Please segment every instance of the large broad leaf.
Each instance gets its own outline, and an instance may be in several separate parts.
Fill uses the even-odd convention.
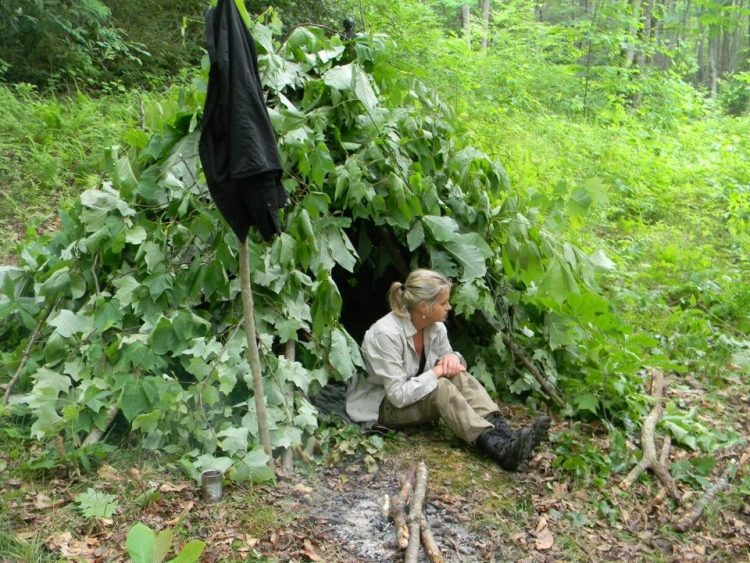
[[[153,563],[154,559],[154,547],[156,539],[156,534],[152,529],[139,522],[132,527],[128,533],[126,541],[126,547],[132,563]]]
[[[347,380],[353,376],[355,371],[355,362],[352,356],[348,341],[344,332],[340,328],[335,328],[331,334],[331,342],[329,356],[329,361],[338,375],[343,380]]]
[[[81,313],[76,313],[67,309],[61,309],[56,316],[48,321],[49,326],[55,327],[57,333],[64,338],[68,338],[76,334],[85,334],[92,330],[94,326],[93,320],[91,317]]]
[[[223,430],[217,434],[217,437],[221,438],[220,445],[225,452],[230,455],[234,455],[240,452],[246,452],[248,443],[248,428],[242,427],[231,427]]]
[[[493,252],[487,243],[476,233],[467,233],[456,237],[456,239],[445,243],[446,248],[462,266],[461,282],[467,282],[479,278],[483,278],[487,270],[486,260],[492,256]]]
[[[554,257],[551,261],[549,266],[539,287],[539,293],[550,297],[556,302],[561,303],[565,301],[569,295],[580,293],[578,285],[572,273],[569,265],[558,257]]]
[[[367,75],[355,62],[350,64],[342,65],[333,67],[322,76],[324,83],[334,89],[341,91],[349,90],[353,92],[356,98],[369,110],[373,109],[378,105],[378,100]]]
[[[193,563],[199,560],[200,557],[205,548],[205,543],[200,540],[192,540],[185,545],[177,556],[169,561],[169,563]]]
[[[83,515],[89,518],[110,518],[114,513],[118,506],[117,497],[96,490],[89,487],[85,493],[81,493],[75,497],[75,501],[78,505],[79,509]]]
[[[326,326],[338,319],[341,309],[342,303],[342,299],[337,286],[330,276],[326,275],[319,282],[312,305],[313,328],[314,332],[319,333],[323,332]]]
[[[441,242],[447,242],[455,239],[459,228],[455,220],[449,217],[443,216],[435,216],[429,215],[423,217],[422,220],[424,224],[428,229],[436,241]]]
[[[307,394],[309,385],[313,380],[311,372],[298,362],[289,360],[282,356],[278,358],[278,366],[276,374],[281,383],[291,382],[304,393]]]

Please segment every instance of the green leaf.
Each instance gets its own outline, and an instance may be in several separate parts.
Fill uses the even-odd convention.
[[[336,285],[328,275],[325,275],[319,282],[312,305],[313,329],[315,333],[322,333],[325,327],[338,318],[341,310],[342,302],[341,296]]]
[[[142,386],[142,381],[131,377],[130,375],[129,381],[125,386],[120,401],[120,407],[124,415],[129,422],[133,421],[135,417],[151,408],[152,406]]]
[[[232,457],[239,452],[244,452],[247,450],[248,440],[248,428],[240,427],[231,427],[223,430],[217,434],[217,437],[224,439],[220,441],[221,448]]]
[[[38,294],[48,297],[53,297],[62,291],[68,288],[70,281],[70,269],[66,266],[56,270],[42,283],[38,286],[37,291]]]
[[[461,265],[463,270],[461,278],[461,282],[467,282],[479,278],[483,278],[487,270],[486,260],[493,255],[492,251],[485,241],[477,233],[467,233],[455,237],[455,239],[446,243],[445,247]]]
[[[85,493],[78,494],[74,499],[77,504],[79,509],[84,516],[90,518],[110,518],[114,513],[118,506],[117,499],[114,495],[109,495],[90,488]]]
[[[558,258],[554,256],[549,266],[539,287],[539,292],[550,297],[556,302],[561,303],[565,301],[569,295],[580,293],[577,282],[572,274],[569,265]]]
[[[299,362],[289,360],[283,356],[278,357],[278,365],[276,373],[280,383],[292,382],[298,388],[307,394],[309,385],[312,381],[312,377],[309,371]]]
[[[156,409],[149,413],[138,415],[132,422],[132,429],[135,430],[141,429],[146,433],[154,432],[157,428],[162,415],[161,409]]]
[[[409,251],[412,252],[419,247],[424,243],[425,236],[423,226],[421,222],[416,222],[410,230],[407,235],[407,240]]]
[[[151,528],[139,522],[132,527],[128,533],[126,541],[126,548],[133,563],[154,563],[154,550],[156,538],[155,532]]]
[[[170,563],[193,563],[199,559],[205,548],[205,543],[200,540],[192,540],[183,547],[178,556],[170,560]]]
[[[458,231],[458,225],[454,219],[444,216],[437,216],[427,215],[422,218],[422,222],[426,225],[428,229],[437,242],[448,242],[454,240]]]
[[[161,563],[166,557],[172,545],[174,533],[172,529],[168,528],[158,533],[155,539],[153,555],[153,563]]]
[[[86,315],[80,313],[76,313],[67,309],[63,309],[53,318],[48,320],[48,324],[55,328],[57,333],[64,338],[68,338],[76,334],[85,334],[94,329],[94,324],[92,318]]]
[[[325,84],[339,91],[352,91],[356,98],[362,103],[364,107],[371,111],[377,106],[378,102],[377,97],[370,83],[369,78],[355,62],[343,65],[335,66],[323,74],[322,78]]]
[[[335,328],[331,334],[331,345],[328,357],[329,361],[336,372],[343,381],[348,380],[354,375],[355,371],[354,363],[351,356],[346,336],[341,329]]]
[[[114,296],[122,306],[127,306],[133,303],[136,297],[136,292],[141,289],[140,283],[131,275],[126,275],[124,276],[113,280],[112,285],[118,289]]]
[[[599,404],[599,400],[596,396],[589,394],[584,394],[577,397],[576,400],[577,407],[579,411],[585,410],[589,411],[596,415],[598,410]]]

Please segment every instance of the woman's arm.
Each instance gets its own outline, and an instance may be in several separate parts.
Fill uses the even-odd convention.
[[[406,370],[406,352],[402,338],[398,334],[379,333],[366,340],[363,346],[363,352],[367,358],[370,374],[384,386],[388,400],[396,407],[402,408],[422,399],[436,388],[439,375],[434,369],[429,369],[423,373],[410,378]],[[439,373],[443,368],[435,368]]]
[[[466,370],[467,366],[463,357],[460,353],[453,351],[447,335],[447,330],[444,324],[440,324],[436,326],[434,342],[434,353],[439,357],[434,366],[440,366],[444,372],[443,375],[449,377]]]

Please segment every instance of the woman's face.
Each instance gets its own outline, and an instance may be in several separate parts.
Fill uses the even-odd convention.
[[[426,317],[429,322],[445,322],[449,312],[452,308],[449,301],[450,297],[450,288],[444,288],[441,292],[436,300],[432,304],[431,308],[428,307],[426,313]]]

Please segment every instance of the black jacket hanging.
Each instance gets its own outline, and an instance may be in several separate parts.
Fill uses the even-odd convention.
[[[268,115],[257,66],[257,55],[253,38],[245,25],[233,0],[218,0],[216,7],[208,10],[205,17],[207,46],[210,63],[208,88],[201,128],[199,152],[210,193],[219,210],[240,240],[244,240],[251,225],[258,227],[264,239],[268,240],[281,231],[277,213],[287,203],[287,195],[281,184],[281,166],[274,132]]]

